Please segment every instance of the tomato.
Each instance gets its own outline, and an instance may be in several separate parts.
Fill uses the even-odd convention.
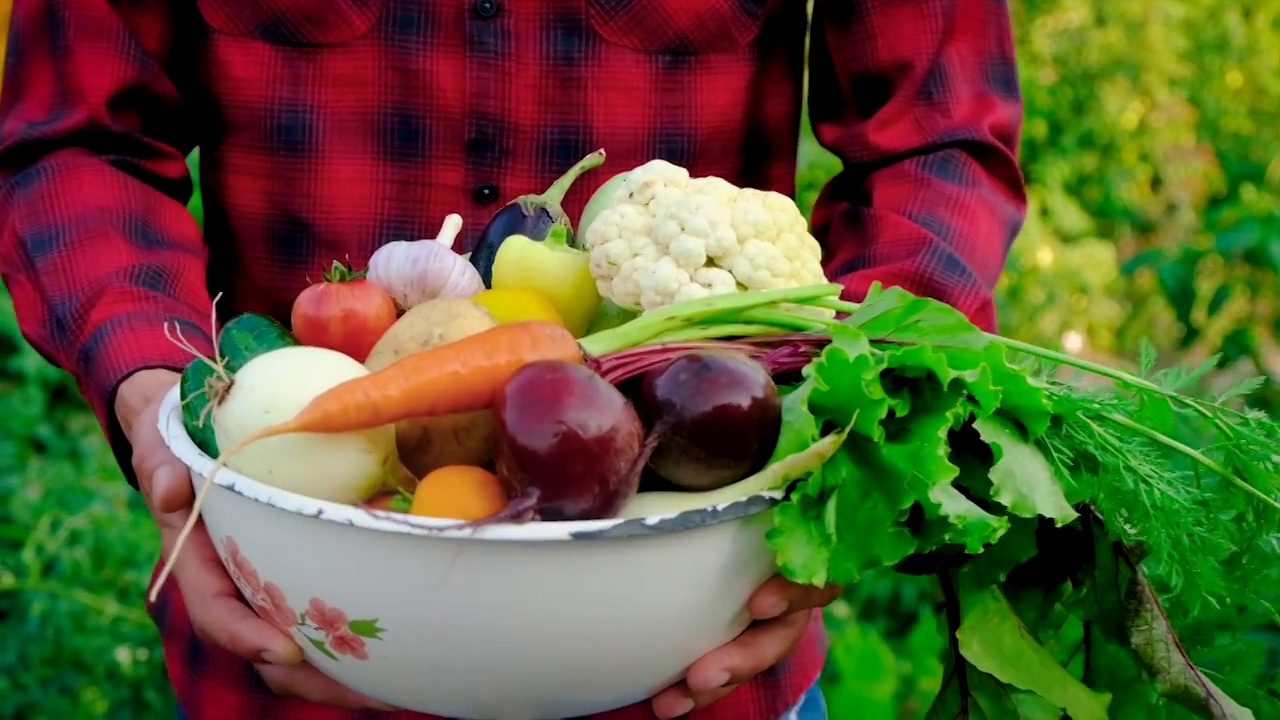
[[[292,333],[301,343],[340,351],[363,363],[375,344],[397,319],[397,309],[393,299],[383,288],[365,279],[363,274],[352,271],[350,267],[336,261],[325,273],[322,281],[308,286],[296,297],[291,314]]]
[[[426,475],[415,489],[409,513],[418,516],[474,521],[483,519],[500,513],[507,505],[508,499],[499,478],[493,473],[481,467],[458,465],[439,468]]]

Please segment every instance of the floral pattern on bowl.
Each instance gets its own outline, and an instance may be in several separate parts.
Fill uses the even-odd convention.
[[[249,604],[261,618],[286,633],[298,633],[316,649],[330,659],[337,661],[341,655],[363,661],[369,659],[367,640],[381,640],[386,629],[379,627],[377,619],[350,619],[345,612],[319,598],[312,597],[305,609],[295,611],[279,586],[269,581],[263,582],[255,567],[244,555],[233,537],[225,536],[222,540],[224,565],[236,585]]]

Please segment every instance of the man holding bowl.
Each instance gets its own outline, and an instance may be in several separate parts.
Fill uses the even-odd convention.
[[[656,157],[741,185],[793,193],[810,19],[803,0],[15,0],[0,110],[0,262],[24,335],[47,359],[74,374],[158,526],[168,553],[193,501],[187,470],[167,450],[156,429],[157,407],[190,356],[164,338],[165,321],[206,328],[212,295],[221,292],[224,317],[251,310],[283,319],[308,275],[336,257],[364,258],[385,241],[428,236],[439,218],[456,211],[466,219],[463,252],[500,201],[541,188],[585,153],[603,146],[616,168],[632,167]],[[945,300],[989,330],[995,325],[991,294],[1026,207],[1016,154],[1022,116],[1007,5],[1001,0],[813,0],[808,89],[810,115],[818,139],[843,161],[844,169],[824,190],[812,216],[828,276],[844,284],[854,300],[875,280]],[[188,543],[160,600],[149,608],[160,629],[181,715],[195,720],[353,720],[385,708],[333,682],[305,662],[297,645],[245,605],[202,529]],[[826,716],[816,685],[826,655],[820,611],[836,594],[774,578],[749,603],[755,623],[738,638],[692,664],[685,680],[648,701],[601,716],[599,720],[689,717],[699,720],[815,720]],[[206,231],[202,234],[184,206],[192,191],[184,157],[200,146]],[[580,180],[565,203],[574,218],[595,184]],[[204,352],[210,338],[189,337]]]

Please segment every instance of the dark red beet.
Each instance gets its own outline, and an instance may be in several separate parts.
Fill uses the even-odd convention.
[[[765,367],[742,352],[717,350],[690,352],[644,374],[635,404],[641,417],[659,437],[648,463],[653,470],[674,484],[689,490],[715,489],[744,478],[762,468],[774,451],[781,425],[781,403],[777,388]]]
[[[496,431],[496,467],[499,476],[519,492],[537,488],[538,516],[544,521],[612,518],[637,491],[642,463],[638,462],[644,443],[644,429],[632,405],[620,391],[586,366],[560,361],[539,361],[524,366],[506,384],[494,403]]]

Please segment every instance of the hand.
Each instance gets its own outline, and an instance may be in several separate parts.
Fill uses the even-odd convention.
[[[748,611],[755,622],[737,638],[705,655],[690,666],[683,681],[666,689],[652,699],[652,709],[659,719],[669,720],[706,706],[726,695],[736,687],[784,659],[800,641],[810,620],[812,609],[826,606],[837,598],[841,589],[835,586],[821,588],[793,583],[780,576],[774,576],[755,592],[748,603]]]
[[[395,710],[339,685],[303,661],[302,651],[293,639],[258,617],[245,602],[222,564],[201,521],[188,538],[171,574],[178,585],[195,631],[203,641],[219,646],[253,663],[264,681],[277,694],[294,696],[319,703],[347,707]],[[166,370],[149,369],[134,373],[120,385],[114,410],[133,449],[132,464],[147,506],[159,529],[164,554],[168,554],[189,515],[194,496],[188,469],[169,452],[157,427],[159,407],[166,393],[178,382],[179,374]]]

